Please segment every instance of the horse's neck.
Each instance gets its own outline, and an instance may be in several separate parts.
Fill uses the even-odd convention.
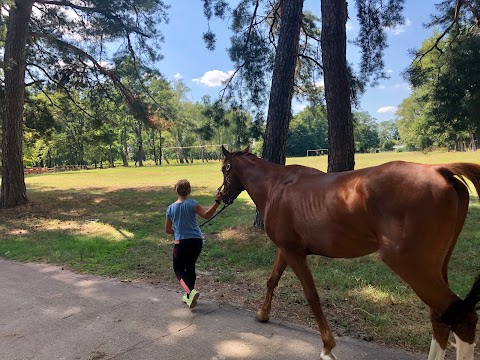
[[[269,192],[273,185],[277,179],[281,165],[273,163],[257,158],[250,158],[244,159],[244,171],[242,171],[242,182],[245,189],[249,194],[253,201],[262,212],[265,207]]]

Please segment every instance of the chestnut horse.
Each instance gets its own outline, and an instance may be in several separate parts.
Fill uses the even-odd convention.
[[[245,189],[263,216],[266,233],[277,247],[276,259],[267,283],[266,298],[256,314],[259,321],[268,321],[273,293],[286,266],[290,266],[300,281],[309,304],[316,319],[323,342],[323,348],[320,359],[336,359],[332,352],[335,346],[335,339],[323,312],[313,278],[305,256],[313,254],[334,258],[355,258],[378,251],[381,260],[395,273],[404,280],[430,309],[433,336],[428,360],[443,360],[450,332],[455,334],[458,360],[473,360],[477,316],[475,308],[480,299],[480,277],[476,280],[469,294],[462,301],[448,286],[448,262],[465,221],[469,202],[469,192],[463,177],[471,181],[480,195],[480,165],[468,163],[456,163],[440,165],[427,165],[398,161],[359,170],[329,174],[312,168],[296,165],[283,166],[262,160],[245,150],[231,153],[223,148],[225,157],[222,168],[224,202],[229,205]]]

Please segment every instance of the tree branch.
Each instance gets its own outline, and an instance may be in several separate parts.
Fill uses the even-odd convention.
[[[41,70],[48,79],[65,91],[66,94],[70,101],[81,111],[86,115],[92,119],[96,119],[96,117],[87,112],[84,108],[79,105],[72,96],[70,92],[67,88],[60,84],[56,81],[49,75],[47,71],[37,64],[34,64],[30,63],[29,66],[33,66],[36,67]],[[42,93],[46,95],[49,99],[54,105],[54,103],[43,89],[43,88],[38,87],[42,92]],[[36,79],[35,78],[27,68],[27,71],[32,79]],[[57,106],[60,110],[61,108]]]
[[[254,26],[254,21],[256,17],[257,11],[259,7],[260,3],[260,0],[256,0],[256,4],[252,16],[246,39],[243,51],[243,57],[245,57],[246,52],[250,39],[251,34]]]
[[[126,25],[120,17],[112,13],[93,7],[87,7],[78,5],[73,3],[69,1],[62,0],[58,1],[52,0],[37,0],[36,3],[47,5],[65,6],[74,9],[86,12],[93,13],[98,13],[103,15],[107,18],[113,19],[118,22],[128,31],[134,32],[144,37],[150,38],[150,36],[143,32],[137,27],[133,27]]]
[[[476,27],[480,27],[480,18],[478,10],[473,6],[471,5],[470,1],[464,0],[463,2],[472,13],[475,20],[475,23]],[[458,0],[458,2],[462,1],[463,0]]]
[[[271,8],[272,6],[272,10],[271,14],[273,11],[272,18],[272,23],[269,30],[269,38],[270,42],[273,46],[276,52],[277,49],[276,48],[274,31],[275,25],[277,21],[278,11],[279,5],[278,7],[276,3],[271,3],[271,0],[270,3]]]
[[[412,64],[416,62],[421,62],[424,57],[428,54],[435,49],[440,50],[438,51],[442,52],[438,46],[440,42],[447,34],[457,22],[457,19],[454,19],[452,22],[436,40],[434,44],[428,49],[420,55],[418,53],[417,55],[413,61]],[[461,0],[459,0],[460,3]]]
[[[306,59],[314,63],[320,68],[322,69],[323,72],[323,66],[315,59],[307,55],[303,54],[298,54],[298,56]]]
[[[46,34],[36,33],[30,33],[30,36],[37,38],[43,38],[55,44],[60,47],[64,47],[69,49],[75,53],[81,56],[90,60],[98,71],[110,79],[114,84],[121,92],[127,101],[130,105],[134,103],[135,99],[133,95],[113,72],[108,70],[99,64],[97,60],[92,56],[83,50],[69,43],[63,41],[55,37]]]
[[[226,81],[224,88],[218,93],[222,94],[221,97],[223,98],[224,95],[226,90],[229,86],[230,84],[233,80],[236,74],[244,67],[245,63],[245,60],[235,71],[230,77],[227,82]]]

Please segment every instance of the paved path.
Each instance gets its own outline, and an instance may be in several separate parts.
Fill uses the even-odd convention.
[[[298,326],[275,321],[264,324],[254,321],[252,312],[224,306],[200,299],[197,307],[191,311],[182,304],[176,292],[149,286],[131,284],[98,277],[76,274],[57,266],[19,263],[0,259],[0,360],[42,359],[46,360],[63,359],[97,360],[101,359],[144,360],[173,360],[270,359],[307,360],[318,359],[321,351],[321,342],[317,332]],[[336,353],[339,360],[355,359],[398,360],[425,360],[427,356],[419,356],[397,351],[391,351],[373,344],[342,337],[338,341]]]

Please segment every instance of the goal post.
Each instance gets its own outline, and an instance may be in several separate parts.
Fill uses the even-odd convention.
[[[210,144],[208,145],[187,146],[167,147],[162,147],[161,153],[162,163],[165,162],[169,164],[172,161],[179,163],[186,163],[205,162],[211,160],[222,160],[221,148],[222,144],[218,145],[214,144]]]
[[[306,151],[306,156],[315,156],[324,155],[328,154],[328,149],[311,149]]]

